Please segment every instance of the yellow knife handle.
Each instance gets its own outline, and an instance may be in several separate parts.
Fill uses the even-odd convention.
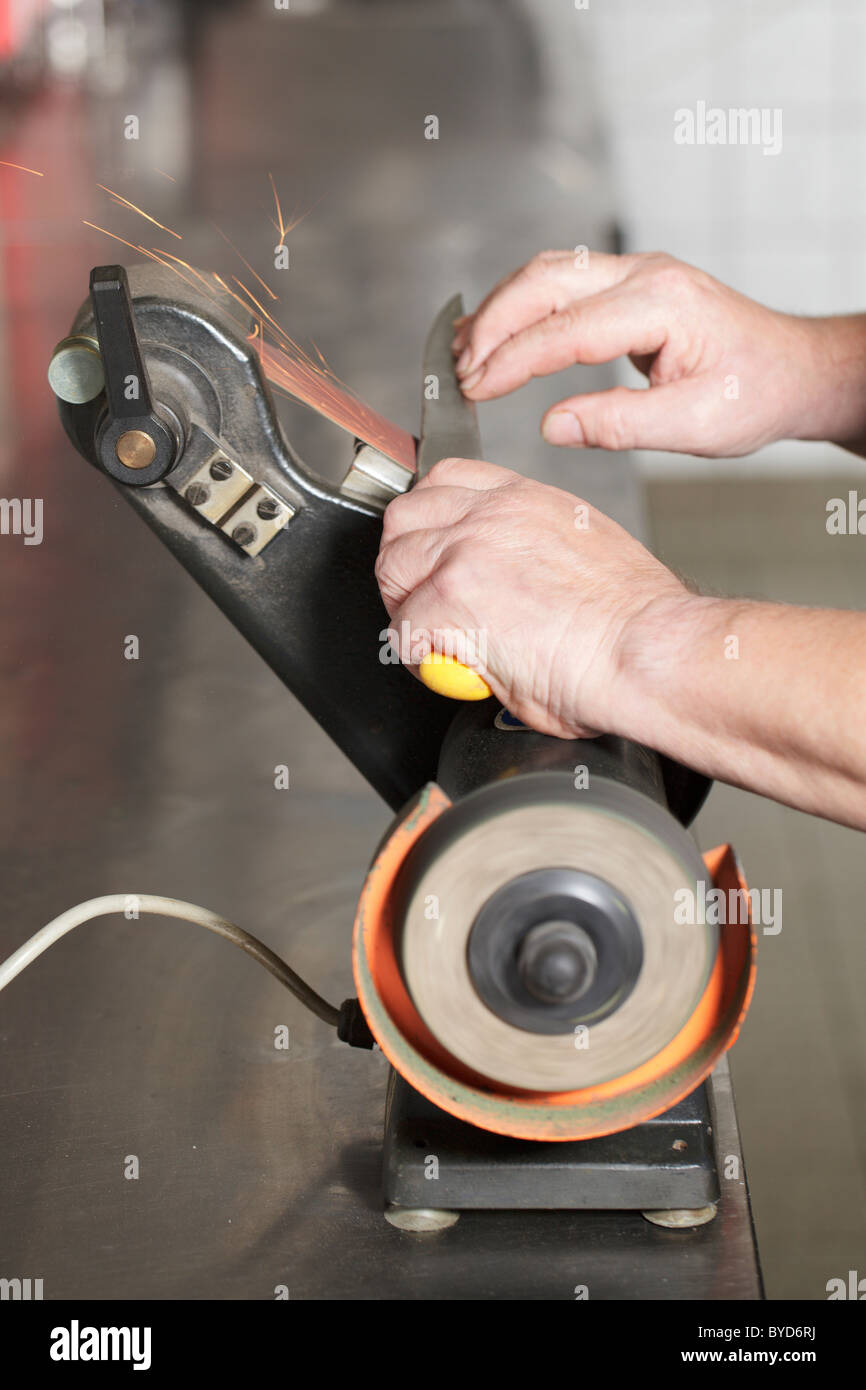
[[[433,691],[449,698],[467,701],[475,701],[487,698],[493,693],[486,681],[474,670],[452,657],[436,652],[430,652],[421,662],[419,672],[422,682]]]

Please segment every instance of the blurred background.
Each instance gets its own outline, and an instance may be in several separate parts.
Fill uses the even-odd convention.
[[[205,268],[244,275],[240,256],[279,291],[279,321],[297,340],[317,344],[336,373],[383,414],[417,431],[420,351],[433,313],[456,288],[474,305],[495,280],[544,247],[665,249],[775,307],[809,314],[866,308],[866,10],[860,0],[654,0],[133,0],[0,0],[0,494],[45,500],[42,545],[0,535],[2,955],[63,908],[94,893],[141,890],[198,900],[260,932],[315,981],[350,992],[348,944],[355,894],[388,812],[114,493],[64,441],[45,379],[47,360],[85,295],[92,264],[141,259],[134,246],[161,247]],[[3,998],[3,1189],[11,1211],[0,1252],[22,1272],[50,1274],[55,1296],[247,1294],[254,1264],[286,1241],[325,1239],[311,1213],[353,1202],[351,1173],[375,1171],[384,1071],[355,1053],[339,1062],[353,1080],[347,1161],[334,1122],[333,1057],[313,1022],[292,1016],[295,1066],[274,1085],[271,1017],[254,1035],[269,987],[173,924],[150,923],[144,931],[92,926],[56,948]],[[768,1295],[814,1298],[866,1259],[864,851],[862,837],[727,787],[716,788],[696,827],[702,849],[732,839],[755,886],[783,890],[784,930],[761,941],[757,997],[731,1062]],[[629,526],[705,590],[860,609],[866,593],[866,541],[826,534],[826,501],[857,487],[864,464],[827,445],[781,444],[731,464],[666,455],[578,456],[544,446],[537,432],[541,411],[571,391],[629,377],[618,365],[539,383],[481,412],[486,456],[579,493]],[[698,104],[781,110],[782,147],[677,145],[674,112]],[[350,440],[289,400],[279,406],[286,433],[311,467],[336,480],[347,468]],[[119,1143],[129,1152],[164,1141],[157,1203],[135,1209],[128,1189],[106,1196]],[[273,273],[274,187],[291,221],[289,271]],[[191,1202],[180,1151],[202,1167],[198,1199]],[[291,766],[292,795],[275,794],[270,769]],[[161,1258],[182,1221],[186,1238],[168,1269]],[[140,636],[141,662],[123,661],[122,638]],[[423,138],[427,115],[439,116],[439,140]]]

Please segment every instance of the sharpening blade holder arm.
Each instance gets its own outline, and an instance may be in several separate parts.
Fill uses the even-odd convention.
[[[389,623],[374,576],[384,504],[413,481],[408,470],[356,441],[355,462],[343,487],[333,487],[309,473],[283,436],[252,340],[255,320],[241,324],[236,300],[215,288],[199,294],[175,274],[157,265],[98,267],[91,275],[91,294],[53,358],[50,373],[65,430],[78,451],[116,484],[128,501],[384,799],[395,811],[436,774],[440,747],[455,708],[424,687],[389,655],[384,632]]]

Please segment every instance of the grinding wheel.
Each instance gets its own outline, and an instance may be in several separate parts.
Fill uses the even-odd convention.
[[[370,1030],[387,1058],[411,1086],[439,1108],[477,1127],[510,1137],[547,1142],[584,1139],[625,1130],[665,1111],[693,1091],[735,1039],[755,987],[755,936],[748,922],[732,921],[720,932],[676,923],[670,894],[703,878],[724,893],[749,892],[732,847],[723,845],[700,858],[692,842],[659,804],[606,778],[593,779],[592,796],[574,789],[570,775],[540,771],[502,779],[453,803],[437,784],[429,783],[398,816],[377,852],[360,896],[353,937],[353,969],[359,999]],[[431,986],[442,962],[434,947],[441,939],[448,954],[450,984],[479,1025],[466,1026],[446,987]],[[571,971],[539,971],[553,934],[558,964],[563,940],[570,948]],[[572,833],[550,854],[551,806]],[[464,836],[479,836],[469,857],[454,848]],[[547,1090],[538,1083],[539,1065],[557,1074]],[[481,903],[473,921],[464,894]],[[456,1048],[470,1053],[483,1070],[458,1056]],[[518,1082],[496,1080],[489,1072],[520,1077]],[[594,858],[575,857],[581,843]],[[422,1016],[416,996],[436,1026]]]
[[[566,1092],[622,1076],[658,1053],[683,1028],[704,992],[717,952],[717,929],[704,923],[684,924],[675,920],[678,890],[695,891],[706,870],[691,837],[668,814],[637,791],[601,778],[577,792],[568,777],[515,778],[467,797],[444,815],[406,863],[400,898],[399,958],[408,993],[429,1030],[467,1067],[501,1085],[533,1091]],[[560,970],[547,985],[527,976],[550,941],[547,957]]]

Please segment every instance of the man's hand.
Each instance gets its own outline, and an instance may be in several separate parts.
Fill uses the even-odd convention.
[[[660,253],[617,256],[544,251],[496,287],[476,312],[460,323],[454,344],[464,394],[477,402],[502,396],[531,380],[575,364],[599,364],[626,355],[648,378],[650,390],[618,388],[562,399],[541,422],[544,436],[551,444],[612,449],[660,449],[718,457],[742,455],[781,438],[828,439],[862,453],[866,436],[866,316],[812,319],[775,312],[735,292],[703,272]]]
[[[615,730],[617,702],[627,694],[619,657],[633,620],[657,598],[685,595],[680,582],[623,528],[572,495],[479,460],[445,459],[410,491],[391,502],[385,513],[383,540],[376,571],[382,597],[392,621],[394,643],[404,660],[418,662],[428,649],[447,650],[445,635],[461,632],[483,659],[476,663],[498,698],[517,716],[538,730],[563,737]]]
[[[386,509],[377,576],[399,654],[411,666],[433,648],[466,659],[451,638],[464,633],[475,665],[507,709],[534,728],[563,738],[605,732],[633,739],[707,774],[866,830],[866,742],[860,733],[866,676],[866,615],[696,596],[618,525],[575,497],[478,460],[446,459]],[[563,400],[546,415],[543,430],[551,442],[612,448],[657,448],[721,456],[743,454],[779,437],[828,439],[866,453],[866,316],[806,320],[772,312],[666,256],[591,256],[584,266],[570,253],[544,253],[493,291],[476,313],[457,325],[458,372],[466,395],[478,400],[499,396],[536,377],[577,362],[600,363],[625,354],[649,377],[650,390],[617,389]]]
[[[607,731],[643,743],[696,769],[801,808],[866,830],[866,741],[861,732],[866,683],[866,615],[691,595],[667,569],[615,523],[571,495],[476,460],[446,459],[387,508],[377,574],[398,652],[407,664],[417,663],[432,648],[466,659],[448,640],[460,632],[474,638],[475,664],[503,705],[533,728],[564,738]]]

